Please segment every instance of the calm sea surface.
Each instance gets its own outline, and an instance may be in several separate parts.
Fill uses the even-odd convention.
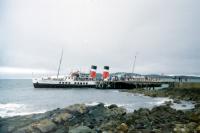
[[[53,109],[66,107],[66,106],[78,103],[84,103],[88,105],[94,105],[100,102],[104,103],[107,105],[116,104],[125,108],[129,111],[134,111],[132,110],[138,109],[142,107],[151,108],[155,106],[163,104],[166,100],[167,101],[171,100],[167,98],[152,98],[137,94],[132,94],[124,92],[120,92],[117,90],[108,90],[92,89],[88,88],[84,89],[82,88],[60,89],[45,89],[34,88],[31,80],[27,79],[0,79],[0,117],[6,117],[19,115],[23,115],[35,113],[41,113]],[[188,109],[194,106],[189,102],[182,101],[182,104],[175,104],[173,107],[177,109]],[[186,105],[187,106],[183,106],[183,104]]]

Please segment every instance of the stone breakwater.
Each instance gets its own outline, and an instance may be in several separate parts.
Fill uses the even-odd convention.
[[[87,106],[83,104],[77,104],[70,106],[63,109],[58,109],[41,114],[36,114],[24,116],[19,116],[8,118],[0,118],[0,133],[167,133],[174,132],[179,133],[200,132],[200,106],[197,104],[195,109],[186,111],[178,111],[166,105],[155,107],[151,110],[147,109],[140,109],[131,113],[127,113],[125,109],[118,107],[115,105],[111,105],[107,107],[103,104],[99,104],[94,106]]]
[[[123,91],[131,93],[135,93],[144,94],[145,96],[156,97],[168,97],[175,100],[175,101],[182,100],[191,101],[195,101],[196,103],[200,103],[200,86],[197,90],[197,88],[193,89],[195,88],[181,88],[183,87],[179,88],[180,87],[176,88],[167,88],[156,90],[150,90],[142,88],[134,89],[124,90],[120,90]]]

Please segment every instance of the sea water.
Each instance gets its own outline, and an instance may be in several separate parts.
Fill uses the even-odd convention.
[[[58,108],[63,108],[70,105],[75,104],[79,104],[83,103],[89,106],[98,104],[99,103],[104,103],[105,105],[116,104],[127,109],[130,112],[140,108],[151,108],[162,104],[167,101],[172,100],[168,98],[153,98],[141,95],[142,94],[134,94],[125,92],[121,92],[118,90],[99,89],[85,88],[62,88],[64,89],[56,88],[34,88],[30,79],[0,79],[0,117],[9,117],[19,115],[24,115],[36,113],[41,113]],[[173,108],[182,109],[189,109],[195,106],[190,102],[183,101],[182,104],[173,105]]]

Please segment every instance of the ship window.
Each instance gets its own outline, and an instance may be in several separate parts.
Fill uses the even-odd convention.
[[[88,83],[89,82],[86,82],[86,86]]]
[[[67,83],[70,84],[70,82]]]
[[[58,83],[61,84],[61,82]]]
[[[76,83],[79,84],[79,82]]]
[[[73,83],[76,84],[76,82]]]
[[[84,85],[85,85],[84,81],[83,84]]]
[[[82,82],[79,84],[82,85]]]

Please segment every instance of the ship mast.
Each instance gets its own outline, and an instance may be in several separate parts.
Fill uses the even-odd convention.
[[[61,54],[61,58],[60,58],[58,70],[57,75],[57,80],[59,75],[60,69],[60,68],[62,61],[63,54],[63,50],[62,48]]]
[[[136,61],[137,56],[137,52],[134,58],[134,61],[132,69],[132,75],[134,73]]]

